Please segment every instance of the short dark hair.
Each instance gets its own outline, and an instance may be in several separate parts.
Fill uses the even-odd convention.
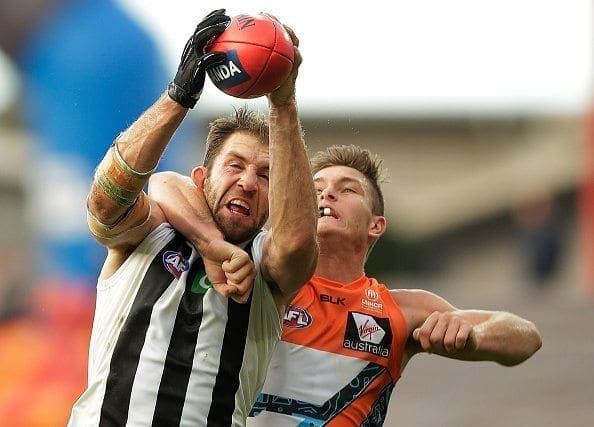
[[[209,124],[209,130],[206,141],[206,150],[203,165],[208,168],[212,163],[214,158],[218,155],[229,136],[236,132],[243,131],[249,132],[259,139],[264,144],[269,145],[269,128],[267,119],[261,114],[255,111],[248,110],[246,106],[238,109],[234,109],[234,113],[226,117],[218,118]]]
[[[372,211],[374,215],[384,215],[384,200],[380,185],[385,180],[385,170],[383,167],[383,160],[377,155],[372,153],[368,150],[355,145],[333,145],[322,151],[317,152],[311,159],[312,175],[325,168],[333,166],[344,166],[352,168],[362,173],[369,181],[373,189],[375,194],[372,195]]]

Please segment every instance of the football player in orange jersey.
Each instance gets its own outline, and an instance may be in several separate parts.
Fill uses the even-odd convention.
[[[320,251],[314,276],[299,292],[286,311],[281,341],[273,354],[265,384],[248,420],[248,426],[290,426],[301,425],[324,426],[381,426],[384,422],[391,393],[408,361],[417,353],[427,352],[455,359],[495,361],[505,366],[513,366],[525,361],[541,347],[541,337],[534,324],[509,312],[477,310],[460,310],[436,294],[425,290],[391,289],[364,274],[364,266],[370,251],[387,228],[381,187],[382,160],[357,146],[333,146],[316,154],[311,161],[319,208],[317,234]],[[152,177],[151,190],[176,228],[190,236],[200,235],[196,230],[207,226],[196,216],[181,215],[179,206],[200,195],[193,184],[176,173]]]

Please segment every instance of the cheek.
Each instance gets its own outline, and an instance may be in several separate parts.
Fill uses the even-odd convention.
[[[259,185],[258,193],[259,195],[259,205],[268,208],[268,204],[269,202],[268,198],[269,192],[269,188],[268,181],[265,181]]]

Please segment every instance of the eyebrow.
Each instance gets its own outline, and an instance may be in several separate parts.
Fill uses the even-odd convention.
[[[358,179],[350,177],[342,177],[336,181],[340,184],[351,183],[356,184],[360,187],[363,188],[363,186],[362,182]],[[326,179],[322,177],[318,177],[313,179],[314,183],[324,182],[327,180]]]
[[[223,156],[223,164],[230,160],[237,159],[244,163],[251,163],[245,156],[236,151],[232,150],[228,152]],[[269,161],[264,164],[264,162],[259,163],[261,164],[256,164],[258,171],[262,171],[268,173],[270,169]]]

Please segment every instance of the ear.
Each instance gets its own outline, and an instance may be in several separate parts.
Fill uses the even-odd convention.
[[[378,239],[383,235],[386,230],[387,224],[386,218],[383,216],[376,216],[372,216],[372,221],[370,225],[369,233],[369,237],[374,239]]]
[[[205,167],[201,166],[197,166],[192,170],[191,175],[192,180],[197,187],[201,190],[204,190],[204,181],[206,180],[207,176],[207,170]]]

